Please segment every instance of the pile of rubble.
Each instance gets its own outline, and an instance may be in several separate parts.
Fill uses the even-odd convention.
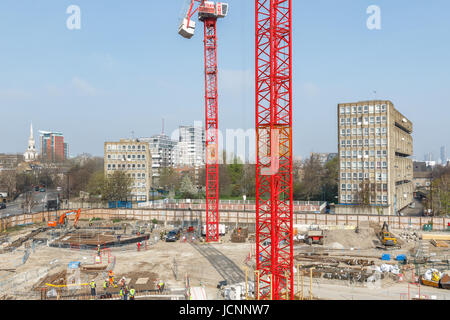
[[[399,234],[399,238],[407,242],[414,242],[420,240],[420,237],[418,233],[414,231],[410,231],[404,230]]]

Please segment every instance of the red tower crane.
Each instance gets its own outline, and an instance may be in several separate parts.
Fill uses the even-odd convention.
[[[219,149],[218,144],[218,85],[217,74],[218,70],[217,63],[217,19],[226,17],[228,10],[228,4],[224,3],[216,3],[212,1],[196,0],[190,0],[189,9],[179,28],[179,34],[188,39],[193,37],[195,30],[195,21],[192,20],[193,15],[198,11],[199,20],[204,23],[204,44],[205,66],[205,116],[206,164],[206,242],[217,242],[219,239],[219,160],[218,153]]]
[[[256,182],[256,246],[257,268],[259,272],[259,290],[257,294],[259,299],[293,299],[293,228],[292,159],[292,59],[291,0],[256,0],[256,127],[257,149]]]

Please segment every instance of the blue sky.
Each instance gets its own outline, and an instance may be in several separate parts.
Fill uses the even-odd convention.
[[[72,155],[84,152],[102,156],[103,142],[131,136],[148,136],[161,132],[161,119],[165,118],[166,132],[170,133],[179,125],[204,119],[203,49],[201,27],[193,39],[185,40],[176,33],[184,0],[157,1],[141,0],[1,0],[0,5],[0,107],[2,111],[0,129],[0,152],[25,152],[30,120],[36,130],[63,131]],[[377,91],[377,98],[389,100],[414,123],[414,147],[417,158],[422,160],[425,152],[432,151],[437,157],[440,145],[449,145],[450,130],[448,124],[450,112],[450,2],[446,0],[415,1],[397,0],[311,0],[307,1],[293,0],[294,66],[294,154],[304,156],[312,152],[335,152],[337,148],[336,105],[340,103],[374,98],[373,90]],[[219,50],[220,128],[254,128],[254,0],[230,0],[229,16],[219,22]],[[66,8],[73,3],[81,8],[81,30],[68,30]],[[367,30],[368,5],[378,5],[381,9],[381,30]]]

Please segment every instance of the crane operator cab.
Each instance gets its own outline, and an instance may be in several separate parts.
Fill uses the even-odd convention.
[[[202,5],[198,9],[199,20],[203,21],[208,18],[223,18],[227,16],[228,12],[229,5],[226,3],[216,3],[212,1],[204,1]],[[192,0],[190,9],[188,13],[181,23],[179,27],[178,33],[185,38],[190,39],[194,35],[196,24],[194,20],[189,16],[193,6],[195,0]]]

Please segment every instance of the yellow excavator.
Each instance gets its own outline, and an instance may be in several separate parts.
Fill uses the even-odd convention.
[[[383,226],[380,232],[379,231],[379,236],[380,240],[384,246],[397,246],[397,239],[390,231],[389,233],[389,228],[387,222],[384,222]]]

